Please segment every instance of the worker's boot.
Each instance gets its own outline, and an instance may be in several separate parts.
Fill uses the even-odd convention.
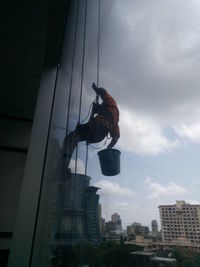
[[[75,131],[71,133],[67,136],[65,138],[63,145],[63,157],[62,172],[62,176],[66,176],[68,172],[69,165],[71,158],[76,146],[79,141],[80,138],[77,130],[75,130]]]

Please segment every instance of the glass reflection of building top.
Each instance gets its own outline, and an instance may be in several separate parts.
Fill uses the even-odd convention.
[[[91,186],[87,188],[86,205],[86,217],[87,233],[89,241],[93,243],[99,243],[100,241],[100,235],[99,216],[99,195],[97,194],[96,193],[99,188],[97,187]]]
[[[62,245],[73,245],[77,244],[81,241],[88,241],[94,243],[99,243],[100,239],[99,228],[99,218],[98,214],[99,196],[96,192],[99,188],[94,187],[89,185],[90,179],[92,179],[88,176],[80,174],[72,174],[64,181],[56,182],[57,190],[56,194],[57,198],[54,207],[52,207],[52,218],[54,222],[52,229],[53,233],[55,231],[54,235],[53,246]]]

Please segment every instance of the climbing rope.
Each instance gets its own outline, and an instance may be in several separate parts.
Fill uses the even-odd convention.
[[[86,117],[84,117],[86,118],[82,120],[81,124],[82,124],[87,121],[90,117],[92,111],[93,103],[90,104],[92,105],[90,105],[88,113]]]
[[[83,52],[82,58],[81,75],[81,86],[80,97],[79,108],[79,112],[78,123],[80,123],[81,113],[82,103],[83,85],[84,70],[85,58],[85,53],[86,35],[87,17],[87,0],[85,0],[85,12],[84,27]],[[86,154],[85,173],[84,177],[83,200],[84,202],[86,198],[86,179],[87,171],[88,153],[88,146],[87,144]],[[76,152],[75,170],[75,174],[77,172],[77,168],[78,152],[78,145],[77,143]],[[81,261],[83,264],[83,252],[84,248],[82,244],[81,246]],[[84,232],[82,229],[81,240],[83,243],[84,236]],[[89,111],[88,116],[89,116],[91,108],[91,105]],[[83,214],[83,222],[85,214]],[[83,265],[82,263],[81,265]]]
[[[98,23],[97,44],[97,75],[96,80],[97,80],[96,84],[98,88],[99,86],[99,74],[100,58],[100,17],[101,15],[100,10],[101,12],[100,0],[98,0],[98,18],[97,25]],[[104,143],[101,147],[97,147],[91,144],[89,145],[94,149],[101,149],[106,145],[108,138],[109,140],[108,136],[107,136]],[[97,104],[99,100],[99,96],[97,94],[96,99]]]
[[[80,95],[79,108],[78,125],[80,122],[82,105],[83,83],[84,72],[85,56],[85,51],[86,39],[87,19],[87,0],[86,0],[85,5],[85,13],[84,26],[83,45],[82,65],[81,68],[81,88]],[[101,10],[100,4],[100,0],[98,0],[98,29],[97,48],[97,78],[96,76],[97,81],[96,83],[98,88],[99,86],[99,76],[100,56],[100,8]],[[75,165],[75,173],[77,173],[78,152],[78,143],[76,148]],[[88,156],[89,144],[85,144],[87,145],[86,154],[87,163],[85,165],[85,177],[87,174],[87,170]],[[83,119],[82,123],[86,121],[92,114],[92,108],[93,102],[90,106],[88,114],[84,120]],[[95,149],[100,149],[104,147],[107,142],[108,136],[107,137],[102,147],[96,147],[90,144],[91,147]],[[98,94],[96,97],[96,102],[98,102],[99,98]]]
[[[88,120],[90,116],[92,109],[93,104],[92,102],[89,108],[88,114],[86,116],[82,121],[81,124],[82,124]],[[59,129],[63,130],[68,134],[72,132],[73,131],[67,130],[67,128],[56,125],[55,124],[53,128],[55,129]]]
[[[85,170],[85,178],[86,180],[87,173],[88,159],[88,153],[89,145],[87,142],[86,147],[87,145],[86,156]]]
[[[78,125],[80,122],[81,115],[82,103],[83,86],[84,69],[85,59],[85,52],[86,36],[87,19],[87,0],[85,0],[85,12],[84,27],[83,44],[83,53],[82,58],[81,75],[81,88],[80,95],[79,108]],[[75,169],[75,173],[77,173],[77,168],[78,152],[78,145],[77,143],[76,152]]]
[[[66,133],[70,132],[69,131],[68,129],[69,125],[69,116],[70,112],[71,96],[72,89],[73,77],[74,70],[75,54],[77,38],[78,19],[79,11],[80,0],[78,0],[76,14],[75,31],[74,44],[73,48],[72,63],[72,67],[70,81],[69,97],[68,102],[68,109],[67,118]],[[71,217],[70,238],[70,245],[72,245],[73,228],[74,222],[74,217],[73,213]],[[73,191],[72,198],[72,212],[74,212],[75,200],[74,192],[75,184],[74,180],[72,180],[72,193]]]
[[[87,0],[86,1],[85,18],[84,33],[84,37],[83,56],[82,63],[81,82],[81,94],[80,98],[79,115],[79,123],[80,121],[81,106],[82,100],[82,93],[83,77],[85,53],[85,46],[86,32],[86,28],[87,10]],[[89,144],[90,143],[86,142],[86,155],[85,166],[84,185],[84,192],[83,197],[85,202],[86,197],[87,189],[86,191],[87,177],[88,158],[89,150]],[[97,87],[99,83],[99,41],[100,39],[99,34],[100,30],[99,32],[100,12],[100,0],[99,0],[99,4],[98,19],[98,36],[97,61]],[[91,108],[93,104],[93,102],[90,107],[89,112],[87,117],[91,117],[93,112],[92,112]],[[83,252],[84,248],[85,247],[81,246],[81,260],[83,257]],[[77,157],[78,147],[77,145],[76,156],[76,165],[77,163]],[[84,235],[83,231],[81,240],[83,241]],[[96,98],[96,102],[98,102],[98,95]],[[83,216],[85,216],[84,214]]]
[[[97,50],[97,87],[99,87],[99,72],[100,56],[100,0],[98,2],[98,35]]]
[[[98,32],[97,36],[98,34],[97,41],[97,75],[96,80],[97,80],[96,84],[98,88],[99,86],[99,74],[100,58],[100,17],[101,13],[100,12],[101,8],[100,4],[100,0],[98,0],[98,23],[97,21],[98,27]],[[108,138],[109,140],[108,136],[107,136],[104,143],[101,147],[97,147],[91,144],[89,144],[93,149],[101,149],[106,145]],[[87,143],[87,145],[87,149],[86,156],[88,162],[88,145]],[[97,104],[99,100],[99,96],[97,94],[96,99]],[[87,173],[87,171],[86,172],[85,170],[85,176]],[[87,170],[87,166],[86,165],[86,170]],[[90,113],[89,111],[89,113],[88,116]]]
[[[68,103],[67,120],[66,131],[68,132],[69,128],[68,130],[69,124],[69,119],[71,103],[72,86],[73,82],[74,67],[75,59],[75,55],[77,39],[78,20],[79,6],[79,1],[78,1],[76,13],[75,31],[74,40],[73,50],[72,61],[71,74],[70,78],[69,95]]]

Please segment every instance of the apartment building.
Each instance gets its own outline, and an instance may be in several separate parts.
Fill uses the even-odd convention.
[[[189,241],[192,243],[200,243],[200,205],[192,205],[183,201],[176,201],[176,204],[172,205],[160,205],[159,208],[161,222],[162,240],[165,241],[173,241],[178,239],[181,240],[185,241]]]

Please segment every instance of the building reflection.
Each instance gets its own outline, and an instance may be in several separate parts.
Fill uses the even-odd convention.
[[[81,242],[100,243],[99,214],[99,196],[97,192],[99,188],[90,185],[91,177],[81,174],[74,174],[72,173],[68,175],[67,180],[56,182],[57,191],[57,195],[54,207],[53,206],[52,214],[54,218],[54,225],[51,230],[54,231],[54,247],[57,247],[57,245],[75,245]]]

